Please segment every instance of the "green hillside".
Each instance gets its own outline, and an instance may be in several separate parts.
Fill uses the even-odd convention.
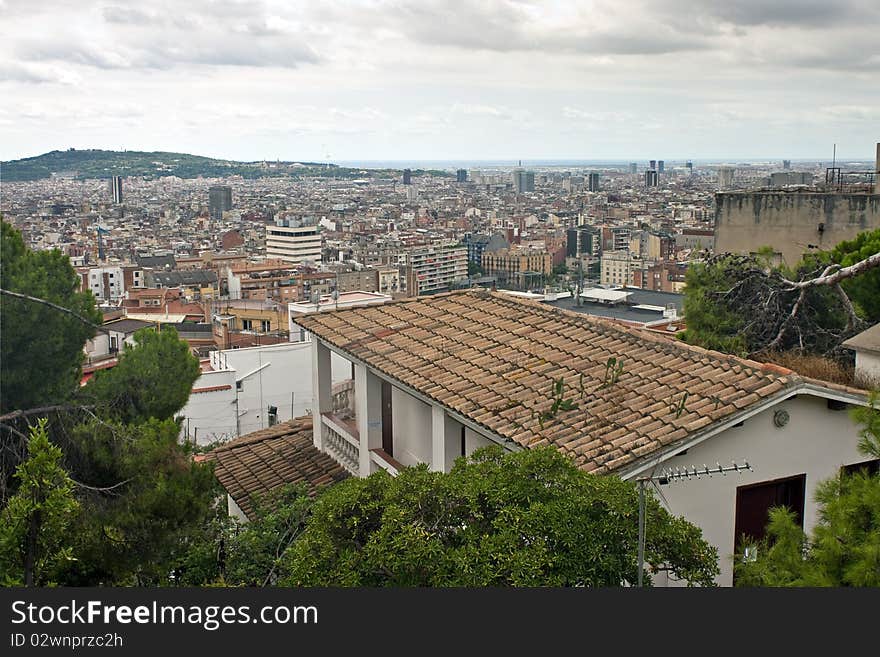
[[[247,178],[272,177],[316,177],[357,178],[364,175],[365,171],[312,162],[242,162],[216,159],[180,153],[158,152],[89,150],[69,149],[64,151],[53,151],[38,156],[0,163],[0,179],[8,182],[42,180],[58,175],[71,176],[80,179],[108,178],[114,175],[156,178],[164,176],[177,176],[181,178],[240,176]],[[371,170],[369,175],[384,177],[398,177],[401,172],[394,170]],[[445,172],[429,172],[436,175],[450,175]],[[413,175],[426,172],[414,171]]]

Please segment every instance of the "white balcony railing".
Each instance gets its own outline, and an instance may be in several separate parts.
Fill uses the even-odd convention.
[[[322,417],[323,440],[325,451],[351,473],[355,475],[359,474],[360,461],[359,454],[360,448],[359,439],[356,429],[350,427],[346,421],[329,413],[324,413]]]

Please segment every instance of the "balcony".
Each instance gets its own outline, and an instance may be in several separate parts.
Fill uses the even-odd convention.
[[[359,453],[360,447],[359,434],[353,420],[326,411],[321,415],[324,449],[332,457],[353,475],[357,475],[359,471]]]

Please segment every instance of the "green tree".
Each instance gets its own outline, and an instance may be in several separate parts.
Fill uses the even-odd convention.
[[[425,465],[404,469],[396,478],[381,472],[364,479],[351,479],[334,485],[319,496],[303,534],[286,553],[280,584],[298,586],[616,586],[637,580],[638,496],[635,485],[610,476],[591,476],[577,469],[571,461],[551,448],[538,448],[508,455],[495,446],[458,460],[449,474],[430,472]],[[716,550],[702,539],[700,530],[682,519],[670,516],[653,498],[649,498],[646,561],[649,573],[665,568],[695,584],[711,585],[718,570]]]
[[[0,411],[5,412],[62,403],[75,392],[80,376],[85,341],[95,335],[95,328],[71,315],[34,301],[3,295],[0,299],[0,327],[2,334],[0,345]],[[59,250],[31,251],[25,247],[21,234],[5,221],[0,221],[2,252],[0,256],[0,287],[5,290],[41,299],[71,310],[93,324],[100,324],[101,316],[96,308],[93,295],[80,291],[80,280],[67,259]]]
[[[719,293],[733,288],[745,267],[736,263],[732,259],[724,262],[692,263],[687,270],[684,303],[684,311],[687,322],[687,329],[680,334],[684,341],[706,348],[738,355],[745,355],[749,350],[750,346],[746,341],[743,330],[747,318],[737,309],[729,306],[723,298],[719,298]]]
[[[734,566],[737,586],[880,586],[880,474],[870,474],[866,469],[852,474],[843,473],[820,483],[815,496],[819,511],[817,523],[809,538],[797,522],[795,514],[783,507],[771,509],[766,539],[759,543],[755,559],[745,559],[742,553],[736,555]],[[871,396],[869,406],[853,411],[854,418],[862,424],[860,449],[867,457],[880,458],[880,412],[876,393]]]
[[[180,340],[174,327],[167,327],[158,332],[151,328],[143,328],[134,335],[134,345],[121,353],[118,364],[113,368],[98,372],[82,391],[82,397],[91,403],[103,404],[107,409],[106,415],[124,423],[139,423],[154,418],[162,420],[170,418],[186,404],[195,381],[200,375],[199,361],[191,352],[187,343]]]
[[[31,427],[27,445],[28,457],[17,467],[15,475],[19,482],[19,487],[0,514],[0,584],[7,586],[23,585],[29,586],[50,584],[49,573],[60,564],[68,562],[73,558],[70,543],[70,530],[80,508],[73,494],[73,482],[61,464],[63,455],[60,449],[49,442],[45,418]]]
[[[842,286],[856,307],[861,316],[870,323],[880,322],[880,267],[866,272],[861,275],[842,282]],[[830,261],[845,267],[850,266],[869,257],[873,254],[880,253],[880,228],[876,230],[859,234],[854,240],[845,241],[837,245],[830,253]]]
[[[120,423],[97,420],[79,425],[74,431],[69,458],[79,464],[78,477],[99,490],[83,498],[84,513],[79,517],[72,545],[78,559],[59,571],[57,581],[66,585],[158,585],[167,583],[179,553],[192,532],[211,519],[213,504],[219,493],[211,467],[194,461],[192,451],[179,442],[180,424],[172,419],[160,420],[154,418],[138,424],[124,425]]]
[[[278,568],[286,551],[302,532],[313,502],[303,485],[284,485],[257,500],[254,510],[254,516],[247,524],[228,517],[225,505],[218,505],[217,514],[188,544],[175,571],[176,583],[191,586],[211,584],[223,584],[229,586],[264,586],[275,581]]]
[[[482,276],[484,272],[481,265],[469,260],[467,265],[468,267],[468,276],[471,277]]]

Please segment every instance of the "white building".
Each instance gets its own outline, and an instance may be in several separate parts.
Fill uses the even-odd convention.
[[[643,266],[643,259],[626,251],[609,251],[602,254],[600,262],[600,284],[604,286],[626,286],[633,285],[633,272]]]
[[[769,507],[789,505],[808,532],[817,521],[816,486],[823,480],[866,459],[857,451],[858,431],[846,408],[867,403],[865,391],[807,379],[781,367],[723,355],[584,315],[536,307],[533,302],[479,289],[330,313],[316,313],[296,319],[296,323],[313,334],[313,444],[355,475],[363,477],[382,469],[394,474],[406,466],[425,463],[437,471],[449,471],[457,457],[494,443],[511,452],[546,444],[569,456],[580,469],[598,475],[615,474],[631,481],[675,468],[749,464],[750,470],[677,483],[663,488],[667,510],[701,527],[705,539],[719,550],[722,586],[732,584],[732,558],[744,533],[755,539],[762,537]],[[336,413],[333,395],[337,357],[350,362],[354,370],[354,413]],[[554,399],[547,393],[560,377],[564,382],[564,395],[578,406],[545,419]],[[656,585],[678,585],[661,573],[653,579]]]
[[[216,351],[211,353],[210,358],[202,361],[202,374],[194,384],[190,398],[179,414],[184,417],[181,436],[202,445],[218,441],[223,442],[270,426],[270,422],[281,422],[307,414],[313,405],[310,344],[306,342],[298,344],[284,343],[274,345]],[[351,365],[341,358],[335,358],[333,364],[333,381],[351,380]],[[276,411],[270,420],[270,406]]]
[[[278,259],[288,262],[298,264],[308,262],[317,263],[321,262],[322,240],[317,221],[306,219],[278,219],[275,225],[269,225],[266,229],[266,253],[268,259]]]

